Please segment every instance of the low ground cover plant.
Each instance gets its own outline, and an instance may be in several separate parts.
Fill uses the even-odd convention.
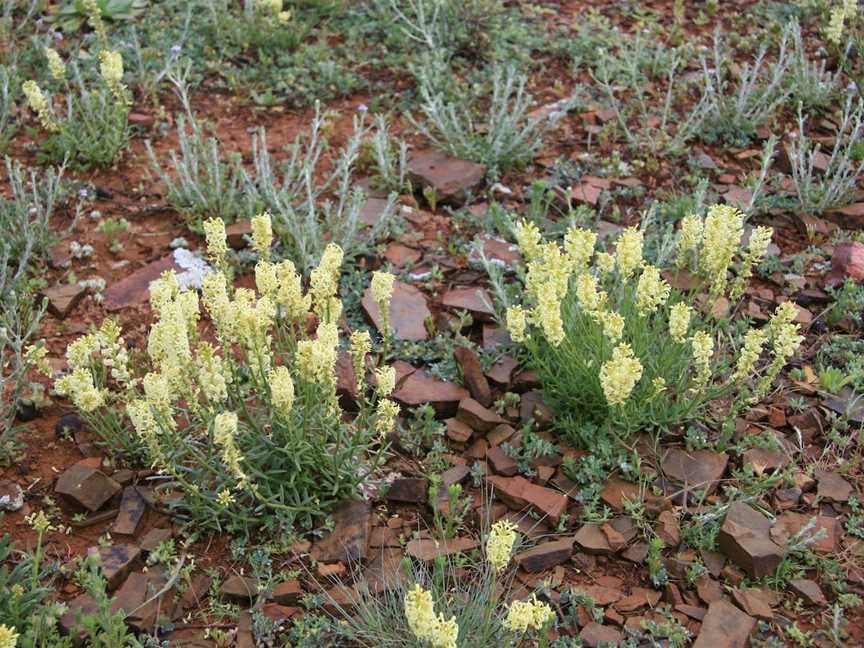
[[[555,611],[535,593],[524,599],[514,598],[516,587],[511,556],[521,541],[516,525],[505,519],[491,525],[486,534],[483,556],[476,560],[443,556],[429,565],[406,558],[393,578],[386,580],[380,594],[371,593],[368,586],[361,586],[357,594],[350,602],[351,610],[338,606],[339,626],[346,637],[363,646],[421,646],[433,648],[479,648],[494,645],[521,645],[521,641],[536,641],[540,647],[549,646],[547,634],[558,618]]]
[[[123,82],[123,59],[119,52],[102,49],[98,57],[98,74],[94,80],[86,79],[76,64],[68,67],[57,52],[50,48],[45,51],[52,80],[50,86],[61,93],[65,109],[55,109],[54,95],[45,92],[34,80],[27,80],[20,86],[28,105],[37,117],[45,136],[41,139],[39,153],[42,161],[59,162],[66,160],[77,167],[106,166],[115,161],[126,146],[129,138],[128,117],[132,97]]]
[[[196,326],[201,316],[197,292],[181,290],[172,272],[151,286],[151,303],[157,319],[150,330],[146,357],[130,360],[117,323],[107,319],[98,330],[75,341],[66,354],[72,372],[56,381],[56,389],[67,396],[113,452],[151,464],[167,477],[163,488],[176,489],[184,497],[180,513],[206,526],[238,532],[261,526],[270,531],[290,531],[296,523],[307,529],[324,517],[336,503],[358,494],[358,487],[379,465],[399,407],[388,397],[395,384],[395,370],[382,366],[374,369],[375,390],[368,389],[365,360],[371,349],[369,334],[353,334],[350,347],[360,394],[360,412],[352,422],[346,422],[337,397],[335,367],[339,344],[338,322],[343,307],[336,293],[343,251],[332,243],[311,275],[308,293],[302,290],[301,278],[290,261],[271,263],[268,256],[274,238],[268,214],[253,219],[254,242],[261,257],[255,269],[257,291],[231,288],[225,257],[227,246],[223,221],[213,218],[204,223],[210,257],[218,270],[205,276],[202,301],[216,332],[213,340],[204,339]],[[379,301],[385,309],[391,295],[377,291]]]
[[[595,251],[596,233],[571,227],[562,245],[544,241],[537,227],[523,222],[516,227],[515,235],[528,267],[524,279],[525,302],[507,308],[507,325],[513,340],[524,344],[529,367],[536,370],[563,427],[579,427],[578,422],[586,419],[625,433],[648,427],[663,427],[679,423],[704,412],[709,402],[722,395],[741,402],[758,400],[768,392],[774,379],[802,341],[793,322],[797,311],[789,301],[779,306],[766,328],[748,330],[736,358],[726,344],[714,316],[700,312],[693,293],[674,290],[659,269],[643,259],[643,234],[635,228],[625,229],[614,244],[614,253]],[[727,298],[734,302],[740,297],[755,266],[765,256],[772,229],[758,226],[751,234],[747,248],[742,247],[743,214],[731,206],[711,206],[705,218],[693,215],[684,218],[677,246],[677,267],[701,278],[711,301]]]

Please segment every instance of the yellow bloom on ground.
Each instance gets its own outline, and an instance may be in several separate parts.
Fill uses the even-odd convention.
[[[637,309],[640,315],[645,316],[649,315],[655,312],[659,306],[663,305],[669,298],[671,291],[671,286],[664,280],[661,277],[659,269],[651,265],[646,265],[637,283],[636,296]]]
[[[711,295],[719,295],[723,293],[726,286],[728,269],[736,253],[739,249],[743,230],[744,214],[731,205],[715,205],[710,207],[704,223],[703,240],[700,257],[701,269],[712,282]]]
[[[290,412],[292,408],[295,396],[294,384],[289,369],[284,366],[278,366],[270,370],[268,377],[268,382],[271,393],[271,401],[274,407],[279,413],[284,415]]]
[[[607,295],[602,291],[598,291],[598,279],[589,273],[582,273],[577,277],[575,289],[577,298],[581,307],[588,312],[599,310],[603,305]]]
[[[390,313],[390,306],[394,288],[395,276],[390,273],[377,271],[373,273],[370,289],[373,299],[378,306],[381,320],[381,333],[386,338],[391,334]]]
[[[616,263],[615,256],[606,252],[599,252],[595,258],[595,262],[597,269],[602,276],[608,275],[614,271]]]
[[[540,287],[538,295],[538,302],[534,310],[535,321],[540,325],[547,340],[554,346],[558,346],[563,342],[565,335],[561,313],[561,304],[554,284],[548,283]]]
[[[745,336],[743,346],[739,355],[735,371],[732,377],[732,381],[739,381],[747,379],[752,373],[767,341],[767,336],[764,330],[751,328]]]
[[[607,403],[611,406],[621,405],[628,399],[636,384],[641,378],[643,370],[641,362],[635,357],[629,344],[621,343],[613,351],[612,358],[603,364],[599,373],[599,378]]]
[[[669,329],[670,335],[675,342],[683,344],[686,340],[687,335],[689,328],[692,310],[685,302],[677,302],[670,308],[669,323]]]
[[[387,398],[383,398],[378,401],[376,408],[376,415],[374,424],[374,428],[377,434],[381,437],[385,437],[393,431],[397,417],[400,411],[400,406],[393,401]]]
[[[72,401],[76,408],[86,413],[92,412],[105,404],[105,392],[95,386],[91,372],[84,368],[77,368],[69,374],[58,379],[55,383],[55,388],[58,394],[68,396]]]
[[[508,612],[504,622],[504,627],[508,630],[515,633],[524,634],[530,629],[539,631],[549,622],[555,619],[555,613],[549,605],[537,600],[536,594],[532,594],[531,600],[515,601],[508,607]]]
[[[738,299],[744,292],[748,281],[752,275],[754,267],[759,265],[764,257],[767,253],[773,233],[773,229],[765,226],[758,226],[751,232],[747,253],[743,260],[730,294],[730,299],[734,301]]]
[[[622,338],[625,325],[625,319],[621,314],[613,311],[596,311],[596,316],[602,326],[604,335],[613,343],[617,342]]]
[[[843,6],[838,6],[831,9],[828,25],[825,30],[825,34],[826,40],[835,45],[840,45],[842,40],[845,29],[845,23],[846,13]]]
[[[43,128],[50,132],[56,132],[60,129],[59,125],[51,113],[48,101],[41,89],[35,81],[29,80],[22,84],[21,89],[30,107],[36,114]]]
[[[112,85],[116,85],[122,82],[124,71],[122,55],[118,52],[110,51],[104,51],[99,54],[100,62],[100,74],[107,84]]]
[[[516,305],[508,307],[506,314],[506,325],[511,338],[515,342],[520,343],[525,340],[527,324],[525,312],[521,306]]]
[[[389,366],[384,367],[380,367],[375,369],[376,385],[376,391],[380,397],[385,397],[390,395],[395,389],[396,377],[395,367]]]
[[[330,242],[325,249],[319,264],[310,274],[310,291],[316,314],[322,318],[329,318],[327,310],[332,298],[337,296],[338,288],[338,282],[340,270],[343,259],[343,250],[337,245]]]
[[[690,214],[684,217],[681,222],[679,237],[677,245],[677,252],[676,265],[680,268],[687,266],[689,257],[697,252],[702,241],[704,225],[702,220],[699,216]]]
[[[262,258],[256,263],[255,270],[255,275],[256,287],[260,293],[274,299],[278,300],[279,282],[277,271],[277,267]]]
[[[431,593],[423,589],[419,584],[415,584],[414,588],[407,593],[404,600],[404,608],[406,619],[411,630],[418,639],[429,642],[433,648],[455,648],[459,631],[455,616],[446,621],[442,615],[436,615]]]
[[[15,648],[17,644],[17,641],[20,635],[17,632],[14,627],[11,627],[4,624],[0,624],[0,648]]]
[[[575,227],[570,227],[566,233],[564,243],[564,248],[568,256],[571,263],[571,270],[575,272],[581,272],[586,270],[594,253],[594,248],[596,244],[597,234],[591,230]]]
[[[615,248],[616,262],[619,272],[623,279],[627,279],[633,275],[636,270],[640,268],[643,262],[642,254],[643,244],[643,234],[635,227],[629,227],[624,230],[616,241]]]
[[[714,347],[714,341],[711,335],[704,331],[697,331],[691,339],[693,359],[696,370],[695,383],[695,390],[702,390],[710,378],[711,370],[711,359],[713,355]]]
[[[203,221],[203,226],[207,248],[210,257],[217,266],[223,266],[228,249],[227,238],[224,221],[219,218],[211,218]]]
[[[489,534],[486,545],[486,557],[488,561],[493,567],[496,572],[501,572],[506,568],[510,561],[514,544],[517,538],[516,529],[519,527],[507,520],[500,520],[492,525]]]
[[[217,495],[217,501],[222,507],[227,508],[231,506],[236,500],[230,490],[226,488],[219,491]]]
[[[270,255],[270,251],[273,241],[272,221],[269,213],[264,212],[251,219],[252,241],[255,249],[263,259],[268,260]]]
[[[540,255],[542,236],[537,226],[530,222],[522,220],[514,226],[514,234],[518,245],[526,261],[529,262],[536,258]]]
[[[276,271],[279,287],[276,297],[276,302],[285,309],[285,314],[294,322],[304,317],[311,307],[311,295],[303,293],[301,278],[292,262],[285,260],[276,265]]]
[[[52,77],[57,81],[64,81],[66,77],[66,69],[63,61],[57,51],[51,48],[46,48],[45,53],[48,64],[49,71]]]

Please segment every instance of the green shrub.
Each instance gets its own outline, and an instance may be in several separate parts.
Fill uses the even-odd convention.
[[[53,107],[53,96],[45,94],[36,82],[31,80],[22,83],[22,91],[31,109],[37,116],[46,137],[40,142],[39,159],[46,162],[60,162],[67,160],[73,165],[86,168],[93,165],[106,166],[115,161],[127,144],[129,135],[128,118],[131,96],[123,81],[123,62],[121,54],[104,49],[100,50],[98,79],[93,82],[86,82],[77,66],[71,66],[73,79],[69,80],[66,66],[54,50],[48,49],[46,53],[53,83],[61,89],[65,98],[66,108],[59,117]]]
[[[269,216],[253,218],[254,241],[261,258],[255,271],[260,297],[251,289],[233,289],[225,273],[227,247],[223,222],[214,218],[204,223],[211,258],[220,270],[205,276],[202,299],[216,332],[213,344],[198,334],[199,305],[196,291],[182,291],[172,272],[151,286],[151,302],[156,318],[149,335],[147,355],[130,364],[118,325],[107,319],[100,329],[74,342],[66,351],[71,372],[54,383],[58,392],[68,397],[112,452],[148,462],[170,478],[169,485],[183,496],[179,513],[205,527],[242,531],[263,526],[268,532],[289,532],[296,523],[308,530],[339,502],[357,495],[360,484],[382,459],[385,436],[391,431],[399,408],[387,397],[395,385],[395,370],[383,366],[375,371],[375,394],[368,394],[365,358],[372,349],[368,334],[352,335],[351,349],[360,396],[360,411],[354,421],[346,422],[337,397],[335,368],[339,341],[337,323],[343,307],[336,295],[342,252],[335,244],[328,247],[311,277],[310,292],[303,294],[300,277],[289,260],[274,265],[268,260],[272,234]],[[309,318],[318,322],[315,338],[306,331]],[[388,308],[390,294],[378,294],[382,309]],[[132,421],[133,433],[124,419],[124,411]]]
[[[732,354],[725,344],[722,327],[710,316],[702,317],[694,307],[695,295],[672,290],[658,268],[644,262],[642,233],[634,228],[625,229],[616,242],[614,254],[595,252],[596,234],[571,227],[562,246],[554,242],[544,242],[535,226],[524,223],[516,227],[516,236],[528,269],[524,279],[525,306],[509,306],[506,319],[513,341],[524,343],[528,366],[537,371],[550,404],[557,409],[559,425],[570,430],[582,428],[586,419],[623,433],[676,424],[700,414],[712,399],[728,394],[735,402],[761,398],[801,341],[792,322],[797,313],[792,303],[781,304],[767,328],[748,331],[734,370],[728,369]],[[690,270],[714,303],[729,296],[733,301],[741,295],[753,268],[764,255],[771,237],[771,228],[756,228],[740,263],[735,263],[743,233],[743,215],[732,207],[713,206],[704,220],[696,216],[684,217],[678,247],[680,270]],[[771,344],[771,359],[763,369],[759,361],[765,347]],[[726,276],[734,268],[738,276],[731,283]]]
[[[427,119],[424,123],[413,122],[416,127],[437,146],[453,156],[485,164],[490,178],[497,178],[501,172],[524,166],[531,161],[542,144],[544,135],[555,126],[571,107],[571,101],[564,102],[547,115],[533,115],[528,112],[533,99],[525,90],[527,79],[512,68],[505,70],[497,67],[492,74],[493,88],[488,107],[480,120],[475,121],[474,115],[480,111],[466,92],[454,100],[448,100],[438,91],[436,80],[427,73],[427,68],[421,68],[420,85],[421,107]]]

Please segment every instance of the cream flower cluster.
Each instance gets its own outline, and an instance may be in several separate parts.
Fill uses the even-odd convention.
[[[128,95],[126,87],[122,82],[124,73],[123,59],[121,53],[114,51],[104,50],[99,54],[100,66],[100,75],[105,82],[115,99],[119,103],[129,103],[130,99]]]
[[[48,64],[49,71],[53,79],[61,82],[66,80],[66,68],[64,63],[57,51],[51,48],[45,48],[45,54]]]
[[[37,83],[31,80],[23,82],[21,88],[29,106],[36,114],[43,128],[50,132],[57,132],[60,128],[50,109],[48,100]]]
[[[394,288],[395,276],[389,273],[377,271],[373,273],[370,288],[371,295],[379,309],[382,325],[382,332],[385,337],[389,336],[391,332],[390,327],[390,304]]]
[[[15,648],[20,635],[14,628],[0,623],[0,648]]]
[[[487,539],[486,548],[486,558],[496,572],[501,572],[505,570],[510,561],[514,545],[517,539],[516,525],[507,520],[500,520],[492,525]]]
[[[689,268],[694,261],[699,272],[711,282],[711,294],[715,297],[725,293],[727,285],[727,276],[735,257],[741,250],[741,241],[744,231],[744,214],[731,205],[715,205],[710,207],[704,220],[695,215],[689,215],[682,219],[678,241],[676,265],[680,268]],[[768,227],[757,227],[752,231],[748,248],[743,258],[730,294],[733,301],[742,295],[754,267],[761,262],[767,252],[774,231]]]
[[[119,326],[114,320],[106,319],[98,330],[76,340],[67,347],[66,356],[71,372],[55,381],[55,389],[61,396],[68,396],[79,410],[90,414],[107,403],[108,391],[103,387],[97,386],[96,379],[97,369],[103,367],[109,370],[108,375],[120,386],[129,383],[128,355],[124,340],[121,336]]]
[[[826,27],[825,32],[826,40],[835,45],[839,46],[842,42],[843,36],[845,32],[847,20],[851,21],[855,19],[858,11],[858,4],[857,0],[842,0],[839,4],[832,8],[830,13],[828,25]]]
[[[538,631],[555,619],[555,613],[549,605],[537,600],[536,594],[532,594],[532,598],[521,601],[514,601],[508,608],[508,612],[504,622],[504,627],[512,632],[523,634],[532,629]]]
[[[442,614],[435,615],[434,604],[431,593],[418,584],[413,587],[404,597],[404,613],[410,629],[419,640],[428,642],[433,648],[456,648],[459,631],[455,616],[446,621]]]
[[[640,361],[635,357],[629,344],[622,343],[613,348],[612,357],[600,367],[599,378],[607,403],[611,406],[622,405],[629,397],[635,386],[642,377],[643,367]]]

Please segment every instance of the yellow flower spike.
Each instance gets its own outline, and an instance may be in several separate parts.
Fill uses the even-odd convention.
[[[380,398],[387,397],[394,391],[396,380],[396,372],[394,367],[390,366],[380,367],[375,369],[376,387],[376,391]]]
[[[88,23],[95,33],[97,37],[100,47],[104,48],[108,46],[108,38],[103,19],[101,10],[98,4],[97,0],[83,0],[82,2],[85,12],[88,17]]]
[[[831,9],[828,25],[825,30],[825,36],[827,41],[835,45],[840,45],[842,41],[845,30],[845,26],[846,12],[843,6],[837,6]]]
[[[203,221],[203,226],[208,253],[212,261],[221,269],[223,268],[228,249],[227,238],[224,221],[219,218],[211,218]]]
[[[312,297],[312,301],[316,314],[321,318],[327,318],[327,308],[330,304],[331,298],[336,297],[338,290],[338,282],[340,269],[343,259],[343,251],[338,245],[330,243],[325,249],[318,267],[313,270],[310,275],[310,290]]]
[[[602,277],[603,276],[608,275],[614,271],[616,263],[615,256],[606,252],[599,252],[595,258],[595,263],[598,270]]]
[[[521,306],[516,305],[508,308],[506,312],[506,325],[511,338],[514,342],[519,343],[524,342],[526,335],[527,324],[525,312]]]
[[[598,311],[603,305],[605,301],[605,293],[598,291],[598,279],[589,273],[582,273],[577,277],[575,289],[577,298],[581,307],[588,312]]]
[[[622,405],[629,397],[637,383],[641,378],[643,370],[641,362],[635,357],[629,344],[621,343],[613,349],[612,358],[603,364],[600,369],[599,378],[607,403],[611,406]]]
[[[29,80],[22,84],[21,88],[29,106],[36,114],[43,128],[50,132],[58,132],[60,128],[59,124],[53,116],[50,109],[48,100],[43,93],[41,89],[35,81]]]
[[[700,260],[701,268],[705,275],[712,280],[711,294],[716,297],[725,291],[728,269],[740,245],[740,241],[743,233],[743,214],[735,207],[728,205],[715,205],[710,207],[704,223],[704,229]]]
[[[0,648],[15,648],[20,635],[14,628],[0,623]]]
[[[611,342],[616,343],[623,337],[624,328],[626,323],[624,317],[619,313],[612,311],[594,311],[595,318],[602,324],[604,334]]]
[[[231,380],[231,374],[225,371],[222,359],[211,345],[205,342],[198,346],[196,357],[196,362],[198,373],[198,383],[208,401],[212,404],[224,403],[228,398],[227,387]]]
[[[665,304],[671,293],[671,286],[664,280],[661,277],[659,269],[651,265],[646,264],[637,282],[636,297],[637,310],[641,316],[646,316],[654,313],[661,305]]]
[[[549,605],[537,600],[536,594],[532,594],[531,600],[515,601],[508,606],[508,612],[504,622],[504,627],[509,631],[520,634],[524,634],[530,629],[540,631],[545,624],[555,619],[555,613]]]
[[[261,294],[277,300],[279,299],[278,293],[280,288],[277,267],[262,258],[256,263],[255,272],[256,287]]]
[[[616,262],[618,270],[623,279],[628,279],[643,265],[643,233],[634,227],[629,227],[622,232],[615,244],[615,250]]]
[[[750,377],[768,339],[766,332],[761,329],[751,329],[745,335],[744,342],[736,365],[736,369],[731,379],[736,382],[745,380]]]
[[[681,268],[687,267],[690,256],[697,253],[702,241],[704,225],[702,219],[696,215],[689,215],[682,218],[677,246],[677,250],[676,267]]]
[[[506,568],[510,561],[514,544],[518,537],[516,531],[518,527],[508,520],[500,520],[492,525],[487,539],[486,548],[486,558],[496,572],[502,572]]]
[[[690,307],[684,302],[677,302],[671,307],[669,317],[669,332],[674,341],[680,344],[686,343],[686,338],[688,333],[692,311]]]
[[[170,382],[163,374],[159,373],[149,372],[143,379],[143,387],[147,402],[155,409],[167,417],[171,416],[172,406],[174,399],[174,392]]]
[[[366,357],[371,351],[371,336],[367,330],[358,331],[353,332],[350,337],[350,348],[349,352],[352,360],[352,367],[358,393],[365,394],[366,368]]]
[[[276,302],[285,309],[285,313],[290,320],[295,321],[301,320],[311,308],[311,295],[303,293],[301,276],[296,272],[294,264],[287,260],[279,263],[276,267],[276,271],[279,287],[276,297]]]
[[[541,286],[538,295],[538,302],[534,310],[534,318],[539,324],[547,340],[554,346],[558,346],[563,342],[565,335],[561,313],[561,302],[554,284],[548,283]]]
[[[95,386],[91,372],[84,368],[76,368],[73,372],[55,381],[55,389],[58,394],[68,396],[72,401],[76,408],[86,413],[91,413],[105,404],[105,392]]]
[[[294,384],[289,369],[284,366],[278,366],[270,370],[268,377],[268,382],[271,393],[271,401],[274,408],[282,415],[287,415],[291,410],[293,406],[295,395]]]
[[[53,79],[60,82],[65,81],[66,77],[66,70],[64,62],[56,50],[49,48],[45,48],[45,54],[48,64],[49,71]]]
[[[454,617],[446,621],[442,615],[436,615],[431,593],[423,589],[419,584],[415,584],[414,588],[407,593],[404,600],[404,611],[409,627],[414,635],[422,641],[428,641],[433,648],[456,648],[459,628]]]
[[[273,243],[273,236],[271,215],[268,212],[264,212],[251,219],[252,239],[254,248],[265,261],[269,260],[271,247]]]
[[[714,350],[714,341],[711,335],[704,331],[697,331],[691,339],[691,343],[694,363],[696,369],[695,384],[694,389],[699,392],[706,386],[710,378],[711,370],[711,360]]]
[[[395,276],[390,273],[377,271],[373,273],[370,288],[371,294],[379,309],[382,323],[382,334],[386,337],[390,335],[390,304],[394,290]]]
[[[752,276],[753,268],[759,265],[764,257],[767,253],[773,234],[773,230],[771,227],[759,226],[752,231],[750,238],[747,252],[743,260],[732,288],[730,292],[730,300],[737,301],[743,294],[748,281]]]
[[[594,253],[597,237],[596,233],[587,229],[575,227],[569,228],[565,236],[564,247],[571,263],[571,270],[574,272],[582,272],[586,270]]]
[[[392,432],[395,426],[396,419],[400,411],[400,406],[396,403],[388,398],[383,398],[378,401],[376,408],[376,415],[374,424],[374,428],[379,437],[383,439]]]
[[[513,232],[521,252],[527,263],[530,262],[540,255],[541,249],[542,236],[537,226],[530,222],[522,220],[515,225]]]

